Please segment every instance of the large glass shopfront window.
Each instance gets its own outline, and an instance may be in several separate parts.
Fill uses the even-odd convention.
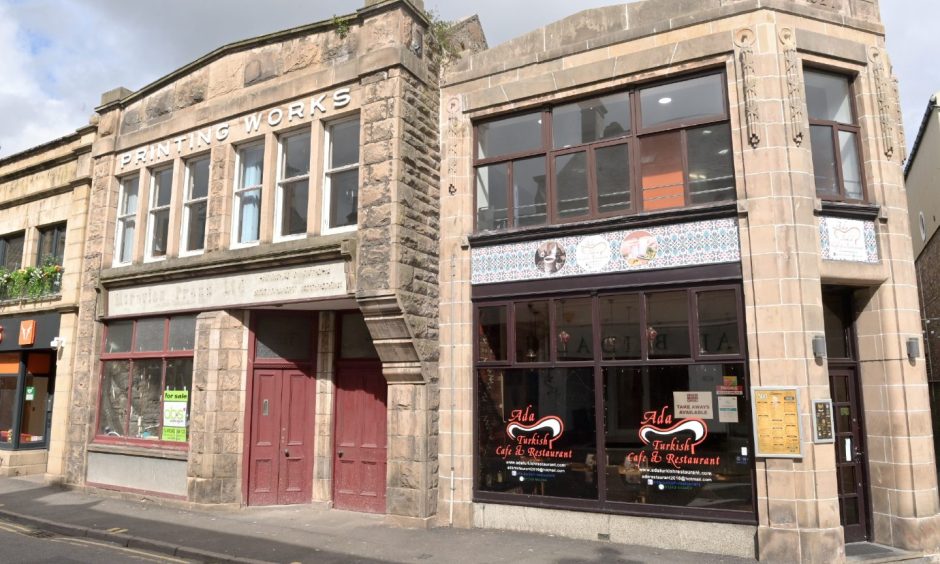
[[[49,417],[54,386],[54,357],[52,352],[25,352],[0,353],[0,449],[16,449],[45,448],[48,443]]]
[[[475,489],[478,500],[750,522],[754,519],[753,453],[740,289],[736,286],[716,286],[676,290],[620,293],[477,304],[477,457]]]

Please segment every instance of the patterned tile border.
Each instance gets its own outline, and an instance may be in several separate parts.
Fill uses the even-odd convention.
[[[558,237],[535,241],[472,249],[472,284],[481,284],[569,277],[594,274],[639,271],[736,262],[740,261],[740,248],[737,219],[731,218],[713,220],[583,236]]]
[[[823,260],[876,264],[880,263],[877,241],[875,222],[871,221],[821,216],[819,220],[819,229],[821,256]]]

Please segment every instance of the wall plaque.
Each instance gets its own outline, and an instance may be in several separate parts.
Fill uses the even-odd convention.
[[[833,422],[833,408],[831,400],[813,400],[812,403],[814,443],[820,444],[831,443],[835,442]]]
[[[345,263],[341,261],[312,265],[215,276],[182,281],[151,284],[127,288],[109,290],[107,316],[127,316],[191,310],[201,310],[206,311],[225,308],[309,300],[333,297],[347,297]]]
[[[752,387],[754,432],[755,436],[756,456],[766,458],[802,458],[801,429],[801,421],[799,413],[799,389],[782,387]]]

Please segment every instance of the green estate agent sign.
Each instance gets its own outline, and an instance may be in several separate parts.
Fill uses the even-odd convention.
[[[35,387],[33,386],[27,386],[25,389],[25,401],[33,401],[35,398]]]
[[[162,434],[162,440],[166,441],[181,442],[187,442],[187,430],[186,426],[187,418],[187,406],[189,394],[188,390],[177,390],[173,391],[167,390],[164,394],[163,425]]]

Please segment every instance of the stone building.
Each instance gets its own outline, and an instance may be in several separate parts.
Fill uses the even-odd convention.
[[[84,267],[85,226],[91,180],[91,148],[95,132],[93,127],[85,127],[72,134],[0,160],[0,476],[50,473],[58,476],[63,469],[74,352],[80,339],[77,331],[79,286]]]
[[[65,482],[203,504],[242,505],[330,502],[333,507],[384,513],[398,522],[424,524],[435,513],[437,498],[437,395],[438,67],[421,2],[371,1],[352,14],[224,46],[134,92],[119,88],[103,95],[97,118],[79,325],[64,473]]]
[[[582,12],[456,62],[442,78],[440,458],[438,521],[747,556],[769,561],[831,562],[845,560],[847,542],[870,541],[923,554],[940,549],[937,483],[902,163],[904,156],[898,102],[876,0],[649,0]]]

